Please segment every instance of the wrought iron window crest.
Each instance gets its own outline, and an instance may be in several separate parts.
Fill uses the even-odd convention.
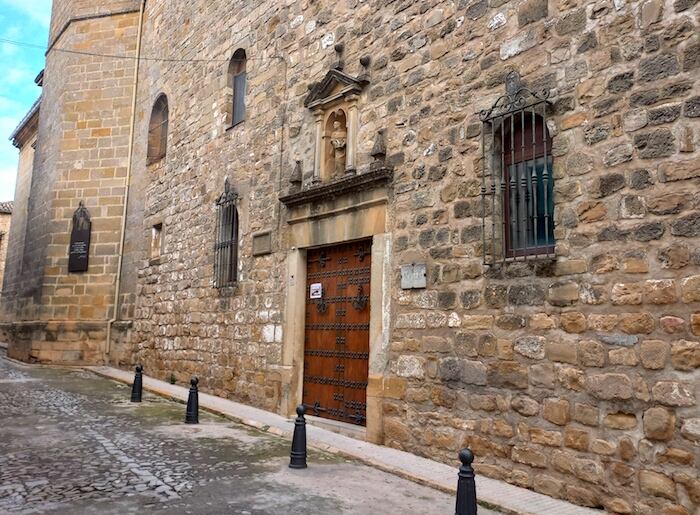
[[[226,177],[224,183],[224,191],[219,197],[217,201],[217,206],[221,206],[235,203],[238,201],[239,197],[238,193],[231,186],[229,177]]]
[[[544,102],[549,103],[550,90],[545,89],[533,91],[521,85],[520,77],[517,72],[510,72],[506,79],[506,94],[498,98],[490,108],[479,111],[479,117],[482,122],[486,122],[494,118],[506,116],[515,112],[526,109]]]

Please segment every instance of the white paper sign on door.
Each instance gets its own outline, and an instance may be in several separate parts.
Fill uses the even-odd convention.
[[[310,299],[321,299],[323,294],[323,290],[322,285],[321,283],[315,283],[310,285]]]

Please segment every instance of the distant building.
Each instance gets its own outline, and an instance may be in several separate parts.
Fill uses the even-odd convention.
[[[0,285],[2,284],[5,268],[5,264],[8,247],[9,233],[13,207],[13,202],[9,201],[10,202],[0,202]]]
[[[367,439],[451,463],[463,445],[476,451],[478,472],[574,502],[625,514],[697,513],[700,508],[700,101],[700,44],[696,0],[497,0],[289,1],[55,0],[42,100],[15,138],[22,157],[2,302],[2,326],[9,332],[9,355],[21,360],[60,363],[144,364],[148,374],[184,382],[197,373],[202,389],[288,416],[301,401],[312,413]],[[37,129],[36,160],[30,142]]]

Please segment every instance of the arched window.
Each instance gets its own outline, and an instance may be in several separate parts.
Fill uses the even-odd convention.
[[[554,223],[554,180],[551,137],[546,124],[549,103],[547,92],[533,92],[523,87],[516,73],[508,75],[506,83],[506,94],[500,97],[491,108],[481,112],[482,128],[483,170],[480,174],[482,182],[481,195],[481,212],[484,262],[491,265],[509,259],[553,258],[555,250]]]
[[[234,53],[229,65],[228,74],[228,82],[229,86],[232,90],[231,113],[230,121],[232,126],[239,124],[245,120],[245,101],[247,76],[246,69],[247,59],[245,50],[238,48]]]
[[[166,95],[162,94],[158,98],[155,103],[152,110],[149,126],[147,158],[147,163],[150,164],[156,163],[165,157],[167,152],[167,143],[169,116],[168,101]]]
[[[237,281],[238,259],[239,231],[238,212],[237,208],[238,194],[230,185],[229,179],[225,178],[224,191],[217,201],[217,222],[216,231],[214,283],[216,288],[220,288],[235,285]]]

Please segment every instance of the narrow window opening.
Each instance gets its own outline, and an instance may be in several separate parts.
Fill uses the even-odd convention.
[[[230,116],[230,123],[232,127],[243,122],[246,116],[246,104],[245,100],[247,84],[247,59],[245,50],[238,48],[234,53],[229,65],[228,74],[228,85],[231,97],[230,102],[231,115]]]
[[[163,227],[161,223],[160,223],[153,226],[151,232],[151,259],[156,259],[160,257],[162,253],[163,247]]]
[[[154,104],[150,120],[149,127],[147,157],[147,164],[152,164],[160,161],[167,155],[167,142],[169,119],[169,114],[168,101],[166,95],[161,95]]]

